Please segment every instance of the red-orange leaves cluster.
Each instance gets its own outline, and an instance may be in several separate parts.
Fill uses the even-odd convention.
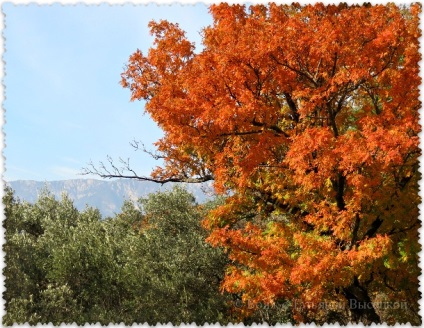
[[[242,294],[242,299],[252,303],[272,303],[281,299],[301,299],[305,302],[343,301],[348,305],[357,302],[370,302],[382,293],[394,301],[406,300],[412,312],[394,314],[395,320],[417,322],[418,276],[418,185],[419,126],[418,119],[419,55],[418,3],[401,8],[393,5],[268,5],[246,6],[221,4],[209,7],[215,23],[203,30],[203,48],[198,54],[177,25],[164,22],[149,24],[156,39],[147,56],[138,51],[131,56],[127,69],[122,75],[122,85],[131,89],[132,99],[146,99],[146,110],[164,131],[166,136],[156,144],[165,159],[165,167],[153,172],[155,179],[199,182],[213,179],[218,192],[231,191],[233,195],[207,218],[205,225],[211,232],[208,240],[213,244],[225,247],[232,262],[222,286],[225,291]],[[347,320],[378,322],[386,319],[378,309],[369,306],[361,310],[349,308]],[[314,320],[314,312],[294,309],[297,320]]]

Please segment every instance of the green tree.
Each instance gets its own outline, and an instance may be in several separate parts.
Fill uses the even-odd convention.
[[[206,211],[215,205],[197,206],[191,194],[178,187],[169,192],[150,195],[136,204],[129,202],[124,204],[123,211],[114,218],[103,220],[97,209],[87,208],[81,212],[75,209],[71,200],[65,195],[58,201],[46,190],[34,205],[15,198],[12,190],[7,189],[4,197],[5,213],[6,242],[3,248],[6,253],[6,266],[4,270],[6,289],[4,296],[6,303],[6,313],[2,320],[5,325],[16,323],[94,323],[124,322],[128,324],[146,322],[153,324],[160,322],[184,323],[228,322],[228,295],[222,295],[219,290],[227,259],[221,250],[204,243],[206,233],[200,223]]]
[[[70,199],[64,196],[60,202],[55,200],[53,196],[46,190],[42,193],[37,203],[33,205],[15,198],[11,189],[7,187],[3,201],[5,208],[5,218],[3,225],[6,230],[6,242],[3,246],[6,266],[3,271],[5,278],[5,291],[3,296],[6,301],[6,313],[3,319],[3,324],[22,323],[27,322],[31,324],[39,322],[60,322],[72,311],[70,305],[76,303],[69,296],[71,291],[65,286],[57,286],[48,279],[49,269],[48,262],[51,258],[51,250],[44,241],[46,234],[50,234],[50,230],[59,224],[64,228],[75,226],[78,218],[78,211],[74,208]],[[46,315],[52,307],[56,307],[55,316]],[[56,297],[50,297],[55,289],[57,293]],[[62,228],[63,232],[68,230]],[[65,310],[63,314],[60,309]]]
[[[221,249],[216,249],[205,243],[206,231],[202,228],[201,223],[206,210],[196,204],[192,195],[182,188],[176,187],[171,191],[153,194],[139,201],[140,212],[142,219],[138,225],[140,235],[135,243],[129,243],[134,247],[127,247],[125,251],[130,261],[125,268],[126,282],[134,293],[134,298],[130,298],[127,306],[132,309],[136,323],[146,321],[150,324],[171,322],[174,324],[195,322],[199,324],[207,322],[227,323],[228,297],[219,293],[219,286],[224,274],[224,270],[227,260]],[[127,205],[127,212],[134,212],[135,208]],[[124,212],[120,216],[123,221],[128,214]]]

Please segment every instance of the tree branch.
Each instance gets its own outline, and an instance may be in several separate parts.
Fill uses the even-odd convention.
[[[352,233],[352,238],[349,246],[348,249],[352,249],[355,245],[357,241],[357,237],[360,224],[360,219],[358,214],[356,214],[355,219],[354,225]]]
[[[378,216],[372,223],[370,227],[366,232],[362,238],[363,241],[366,237],[370,238],[373,237],[382,224],[383,222],[383,220]]]
[[[284,95],[287,103],[292,113],[293,119],[297,124],[299,121],[299,115],[297,107],[290,94],[286,92],[284,92]]]
[[[110,179],[114,178],[131,179],[142,181],[146,181],[158,183],[163,184],[171,182],[197,183],[201,183],[209,181],[214,180],[213,174],[206,174],[202,176],[190,177],[183,174],[176,176],[160,179],[156,179],[151,177],[141,176],[136,173],[130,166],[128,158],[126,161],[119,157],[119,162],[121,163],[121,167],[116,166],[114,162],[110,156],[107,156],[108,166],[103,162],[99,162],[98,168],[90,161],[88,164],[88,166],[82,169],[81,175],[87,175],[91,174],[96,175],[102,178]]]
[[[156,152],[155,153],[146,149],[144,143],[140,141],[133,140],[130,144],[136,151],[139,150],[140,150],[147,154],[156,160],[163,159],[166,157]]]
[[[271,125],[269,126],[264,123],[259,122],[254,118],[251,123],[252,123],[253,126],[262,127],[265,129],[269,129],[274,131],[275,133],[284,135],[284,137],[289,138],[289,135],[284,131],[282,129],[275,125]]]

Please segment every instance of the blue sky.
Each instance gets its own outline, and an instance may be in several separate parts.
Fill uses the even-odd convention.
[[[187,37],[201,47],[200,30],[213,22],[204,4],[190,5],[95,5],[39,6],[32,4],[27,6],[4,3],[2,7],[5,26],[3,31],[5,51],[3,55],[5,74],[3,81],[5,85],[5,99],[3,105],[5,112],[5,147],[2,152],[6,159],[4,177],[8,181],[26,179],[46,181],[88,177],[78,175],[91,159],[95,163],[106,160],[107,154],[114,158],[130,158],[132,165],[140,175],[148,175],[153,167],[159,164],[141,152],[137,152],[128,144],[132,139],[141,140],[149,147],[163,134],[148,116],[143,114],[144,102],[129,102],[130,92],[119,85],[120,75],[130,55],[138,48],[145,53],[153,43],[147,27],[148,21],[163,19],[178,23],[187,33]]]

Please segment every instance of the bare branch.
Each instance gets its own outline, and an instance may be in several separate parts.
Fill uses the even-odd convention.
[[[178,175],[161,179],[157,179],[155,178],[138,175],[135,170],[131,167],[129,158],[125,160],[119,157],[119,166],[117,166],[111,157],[107,155],[107,165],[103,162],[99,162],[98,166],[94,165],[92,161],[89,162],[87,167],[83,168],[80,174],[83,175],[96,175],[102,178],[108,179],[117,178],[128,179],[132,179],[142,181],[148,181],[163,184],[170,182],[201,183],[209,181],[214,180],[213,174],[205,174],[201,176],[190,176],[183,172]]]
[[[165,158],[165,156],[156,152],[152,152],[152,151],[146,149],[144,143],[140,141],[134,140],[129,144],[137,151],[138,149],[147,154],[156,160],[163,159]]]

